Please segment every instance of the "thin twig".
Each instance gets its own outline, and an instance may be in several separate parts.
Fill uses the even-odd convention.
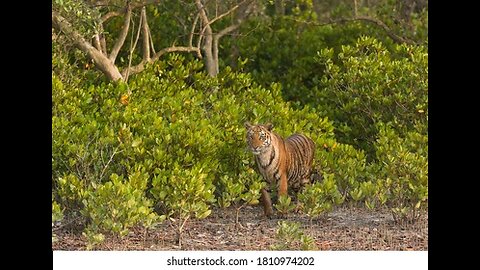
[[[150,28],[148,24],[145,26],[147,26],[148,34],[150,43],[150,47],[153,54],[157,53],[156,52],[154,46],[154,44]]]
[[[229,10],[222,14],[217,16],[209,22],[209,24],[213,24],[214,22],[219,20],[228,15],[237,9],[246,2],[252,0],[245,0],[241,2],[234,6]]]
[[[209,20],[207,15],[206,14],[205,10],[205,6],[203,6],[199,0],[195,2],[197,2],[197,8],[199,9],[199,13],[197,15],[199,14],[204,24],[202,30],[200,31],[200,35],[203,35],[207,30],[207,35],[211,35],[211,27],[210,25],[228,15],[237,9],[246,2],[248,1],[246,0],[245,0],[239,3],[224,13],[217,16],[211,20]],[[247,0],[251,2],[253,1],[249,0]]]
[[[212,34],[212,30],[210,24],[210,22],[206,13],[204,5],[202,4],[200,0],[196,0],[195,2],[199,13],[198,13],[203,23],[203,27],[201,32],[200,30],[200,36],[203,36],[205,32],[206,31],[207,31],[207,35],[211,36]]]
[[[102,16],[100,20],[101,23],[105,23],[108,20],[114,17],[120,16],[125,13],[125,8],[123,7],[119,9],[114,11],[109,12]],[[130,1],[128,1],[128,3],[131,7],[132,10],[149,5],[150,4],[158,3],[162,0],[145,0],[147,1],[139,2],[135,2],[130,4]]]
[[[117,146],[114,151],[114,152],[111,156],[109,160],[103,169],[100,175],[99,179],[101,179],[107,168],[113,159],[114,156],[118,153],[120,153],[124,151],[125,150],[117,151],[120,146]]]
[[[99,34],[95,34],[93,38],[93,44],[98,51],[100,51],[100,53],[105,53],[102,50],[100,41]]]
[[[193,37],[196,26],[198,22],[199,16],[198,12],[197,14],[192,25],[192,26],[189,36],[189,41],[188,45],[191,46],[192,46],[193,42]]]
[[[130,51],[129,58],[129,63],[127,69],[127,70],[124,81],[126,82],[128,81],[129,73],[129,72],[131,65],[133,54],[133,52],[136,47],[137,43],[139,39],[140,34],[142,27],[142,18],[141,16],[139,22],[139,26],[134,44],[133,41],[134,25],[132,27],[132,35]],[[133,42],[133,46],[132,45]]]
[[[104,23],[108,20],[114,17],[120,16],[124,13],[120,10],[115,10],[117,11],[112,11],[107,13],[100,18],[100,23]]]
[[[140,63],[135,66],[130,67],[125,69],[122,71],[122,75],[125,75],[128,71],[129,75],[138,73],[144,70],[146,64],[148,63],[152,63],[156,61],[163,55],[167,53],[174,52],[196,52],[198,56],[199,54],[201,57],[200,50],[198,47],[191,47],[177,46],[173,46],[171,47],[165,48],[156,53],[149,61],[142,60]]]
[[[109,57],[110,61],[115,64],[115,61],[121,48],[123,45],[127,36],[130,24],[132,11],[130,4],[127,4],[126,11],[125,20],[118,38],[112,49],[111,53]]]

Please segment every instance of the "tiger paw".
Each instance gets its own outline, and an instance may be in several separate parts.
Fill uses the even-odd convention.
[[[265,208],[264,211],[264,213],[265,217],[270,218],[272,218],[273,214],[273,210],[270,206],[269,208]]]

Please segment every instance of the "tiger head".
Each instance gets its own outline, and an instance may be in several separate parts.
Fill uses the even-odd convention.
[[[258,155],[268,149],[271,144],[271,135],[272,137],[271,131],[274,126],[270,123],[264,125],[258,124],[260,125],[253,125],[246,121],[245,126],[247,130],[247,142],[250,148],[254,155]]]

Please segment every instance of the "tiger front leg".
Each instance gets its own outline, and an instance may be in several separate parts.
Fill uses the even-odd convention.
[[[287,174],[285,173],[281,173],[280,178],[278,189],[278,196],[288,196],[288,191]]]
[[[261,192],[261,198],[263,203],[264,209],[264,213],[266,217],[270,217],[273,213],[273,210],[270,195],[266,189],[262,187]]]

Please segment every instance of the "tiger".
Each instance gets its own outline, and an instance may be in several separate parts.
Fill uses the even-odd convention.
[[[254,155],[260,173],[268,184],[267,186],[276,185],[278,192],[278,196],[287,195],[289,186],[293,191],[297,192],[310,181],[312,170],[312,166],[315,150],[315,144],[312,139],[304,135],[296,133],[284,139],[279,135],[272,131],[273,127],[272,123],[253,125],[246,121],[244,125],[247,131],[246,136],[249,149]],[[263,204],[265,216],[269,217],[273,214],[273,210],[270,196],[266,188],[261,189],[261,199]]]

